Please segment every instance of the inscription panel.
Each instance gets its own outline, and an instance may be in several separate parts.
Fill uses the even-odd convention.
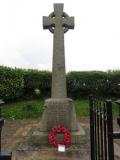
[[[51,130],[52,127],[58,125],[63,125],[68,128],[70,129],[74,127],[74,128],[76,127],[77,128],[75,123],[73,122],[76,122],[76,117],[72,116],[74,115],[73,112],[73,107],[74,107],[72,103],[72,100],[71,99],[67,99],[61,100],[59,102],[59,98],[58,100],[50,100],[46,101],[45,105],[46,107],[46,115],[48,115],[44,117],[46,118],[45,121],[47,118],[47,123],[46,128],[49,130]],[[75,128],[74,130],[76,130]]]

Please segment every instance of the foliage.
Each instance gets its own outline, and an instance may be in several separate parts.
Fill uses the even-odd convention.
[[[26,100],[22,101],[19,101],[12,103],[5,104],[2,108],[2,115],[4,118],[17,119],[32,118],[36,118],[41,116],[44,110],[44,101],[42,100]],[[89,106],[88,99],[82,99],[78,100],[75,100],[74,103],[77,115],[78,116],[89,116]],[[113,113],[115,116],[118,115],[118,107],[114,102],[113,104]]]
[[[24,70],[24,95],[30,97],[34,97],[35,89],[39,89],[40,91],[41,97],[47,97],[45,96],[49,97],[48,96],[50,97],[51,83],[51,72],[46,71],[32,70],[28,69],[30,70]]]
[[[51,91],[51,84],[52,76],[51,72],[47,71],[43,71],[27,69],[14,69],[6,67],[0,66],[0,98],[2,98],[6,100],[10,100],[22,97],[29,99],[34,98],[43,98],[50,97]],[[71,72],[66,75],[67,79],[67,87],[68,97],[75,98],[73,99],[78,99],[81,97],[88,97],[88,95],[92,94],[96,96],[106,97],[111,98],[109,97],[114,97],[118,98],[120,94],[120,71],[110,71],[110,70],[106,72],[98,71],[91,71]]]
[[[40,89],[36,88],[34,91],[36,96],[38,96],[39,98],[40,94]]]
[[[37,100],[31,100],[29,101],[25,100],[23,101],[19,101],[11,103],[5,104],[2,109],[2,116],[5,118],[17,119],[32,118],[40,117],[42,115],[44,108],[43,101]]]
[[[15,68],[15,69],[10,68],[8,67],[0,66],[0,99],[8,100],[13,99],[15,99],[21,97],[23,94],[24,81],[23,76],[23,72],[22,74],[21,70]]]
[[[97,71],[91,71],[87,72],[88,71],[84,72],[71,72],[67,74],[67,81],[68,95],[73,98],[79,98],[85,96],[89,96],[87,95],[92,94],[96,96],[107,97],[119,97],[120,91],[120,85],[119,87],[120,81],[120,71],[111,71],[107,72]]]

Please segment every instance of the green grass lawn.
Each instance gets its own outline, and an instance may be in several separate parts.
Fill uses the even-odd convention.
[[[2,114],[4,118],[20,119],[27,118],[35,118],[41,116],[43,112],[44,108],[44,102],[39,100],[33,100],[27,101],[23,100],[23,101],[14,102],[9,104],[4,105],[2,108]]]
[[[7,104],[5,104],[2,108],[2,114],[4,118],[20,119],[29,118],[36,118],[41,116],[44,110],[44,101],[42,100],[32,100],[26,101],[28,100],[24,100],[22,101],[14,102]],[[77,115],[78,116],[89,116],[89,103],[87,99],[83,99],[79,100],[75,100],[74,103]],[[114,102],[113,104],[113,114],[116,115],[118,114],[118,108]]]

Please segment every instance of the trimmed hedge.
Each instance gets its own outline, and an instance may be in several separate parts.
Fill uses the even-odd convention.
[[[23,74],[21,70],[15,68],[15,69],[10,68],[8,67],[0,66],[0,99],[9,100],[15,99],[21,97],[23,94],[24,83]]]
[[[106,72],[98,71],[91,71],[87,72],[87,71],[85,72],[72,72],[68,73],[67,77],[68,91],[68,95],[73,98],[80,98],[82,96],[88,96],[89,94],[93,94],[97,96],[108,97],[120,97],[120,71],[110,71]]]
[[[36,89],[40,89],[40,97],[50,97],[51,87],[51,82],[52,76],[51,72],[47,71],[29,70],[31,69],[27,70],[24,70],[24,96],[31,97],[36,97],[34,90]]]
[[[8,100],[14,99],[22,97],[32,98],[36,97],[35,90],[38,89],[40,90],[40,96],[41,98],[50,97],[51,89],[51,82],[52,76],[51,72],[45,71],[34,70],[28,69],[30,70],[20,69],[13,69],[6,67],[0,66],[0,98],[2,98]],[[106,72],[98,71],[86,71],[82,72],[71,72],[67,74],[67,85],[68,97],[75,98],[73,99],[78,99],[81,97],[85,97],[91,94],[98,96],[107,97],[120,97],[120,71],[110,71]]]

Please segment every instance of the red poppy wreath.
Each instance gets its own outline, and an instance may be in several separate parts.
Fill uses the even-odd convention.
[[[48,136],[48,137],[50,144],[54,146],[54,147],[58,147],[59,144],[65,145],[66,147],[70,145],[71,141],[71,138],[70,133],[68,129],[61,125],[57,125],[59,126],[53,127]],[[61,140],[57,140],[57,134],[63,134],[63,139]]]

